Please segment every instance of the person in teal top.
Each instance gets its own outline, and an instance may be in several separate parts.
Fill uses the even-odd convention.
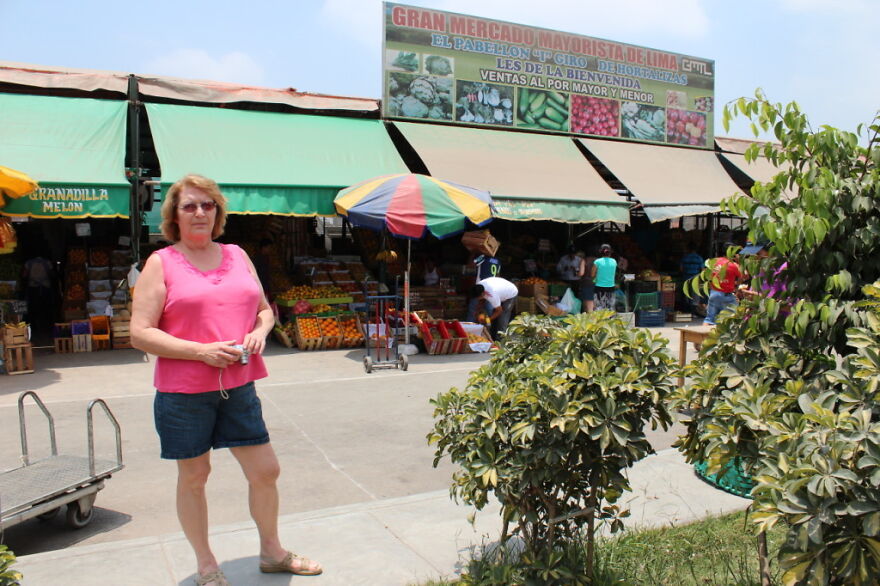
[[[615,311],[615,279],[617,268],[617,261],[611,257],[612,249],[609,244],[601,244],[599,251],[599,256],[593,263],[592,274],[595,285],[595,309],[598,310],[606,309]]]

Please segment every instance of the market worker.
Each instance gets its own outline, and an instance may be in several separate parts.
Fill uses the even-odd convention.
[[[599,249],[599,256],[593,261],[593,265],[591,271],[594,284],[595,297],[594,304],[596,310],[608,310],[615,311],[616,301],[616,284],[615,280],[618,266],[617,262],[612,256],[613,250],[609,244],[602,244]]]
[[[478,255],[472,254],[469,263],[474,265],[476,269],[476,283],[487,278],[500,276],[501,270],[501,263],[496,257],[482,254]],[[480,300],[480,297],[471,297],[468,302],[468,306],[467,321],[472,322],[476,320],[477,307]]]
[[[707,305],[707,311],[703,324],[714,326],[720,313],[736,305],[737,301],[735,294],[738,285],[743,278],[738,262],[724,256],[714,259],[712,275],[710,282],[710,292]],[[723,250],[727,250],[736,244],[729,242],[724,245]]]
[[[492,309],[488,317],[491,323],[491,332],[494,338],[498,333],[506,330],[518,295],[518,290],[515,284],[500,277],[492,277],[479,281],[471,290],[471,296],[478,299],[478,312],[480,305]]]
[[[566,282],[568,286],[575,294],[579,293],[580,283],[580,271],[582,264],[582,259],[577,254],[575,245],[569,245],[566,250],[566,254],[559,260],[556,266],[557,272],[562,280]]]
[[[280,470],[262,415],[253,381],[268,376],[261,352],[275,322],[252,263],[241,247],[213,242],[224,232],[227,201],[215,181],[198,175],[187,175],[169,188],[161,209],[163,235],[173,244],[150,255],[136,283],[131,322],[132,346],[156,356],[154,414],[163,459],[177,460],[176,505],[182,529],[194,551],[197,564],[197,585],[227,586],[227,582],[210,547],[206,491],[212,449],[229,448],[240,465],[249,486],[250,513],[256,523],[260,539],[259,568],[263,572],[314,575],[322,573],[321,565],[283,549],[278,534],[279,497],[276,483]]]

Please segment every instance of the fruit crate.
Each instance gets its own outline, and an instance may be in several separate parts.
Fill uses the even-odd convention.
[[[2,327],[2,341],[4,346],[10,346],[28,343],[28,328],[27,324],[7,324]]]
[[[464,353],[468,347],[468,341],[467,334],[462,327],[458,320],[450,320],[443,322],[450,336],[448,353],[453,354]]]
[[[273,329],[273,333],[277,341],[284,346],[291,349],[294,345],[294,341],[282,327],[276,325]]]
[[[460,323],[460,326],[464,331],[468,337],[468,342],[465,346],[464,352],[468,353],[479,352],[487,352],[491,349],[492,343],[492,338],[488,328],[481,324],[471,323]],[[487,341],[471,341],[470,336],[479,336]]]
[[[319,317],[319,323],[320,329],[323,339],[323,349],[336,349],[341,347],[343,338],[339,322],[336,315]]]
[[[338,317],[340,325],[340,329],[343,336],[341,346],[347,348],[358,347],[364,345],[364,330],[359,318],[356,314],[343,314]]]
[[[15,375],[33,373],[34,369],[32,346],[29,342],[24,344],[6,345],[4,348],[4,358],[7,375]]]
[[[676,292],[673,288],[672,290],[665,290],[661,291],[661,300],[660,302],[661,308],[669,310],[670,309],[674,309],[675,305]]]
[[[422,323],[420,327],[421,336],[428,354],[434,355],[443,354],[448,354],[451,345],[448,332],[442,320]]]
[[[130,334],[130,320],[125,318],[113,317],[110,322],[110,326],[112,337],[112,347],[115,349],[132,348]]]
[[[296,317],[296,333],[297,345],[300,350],[317,350],[323,348],[323,336],[320,331],[320,326],[316,317]]]

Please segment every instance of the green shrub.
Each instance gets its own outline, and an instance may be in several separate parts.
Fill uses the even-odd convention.
[[[14,553],[8,549],[6,545],[0,545],[0,586],[18,586],[22,578],[22,574],[10,568],[16,561]]]
[[[572,315],[559,322],[544,316],[522,316],[512,322],[489,362],[471,374],[466,389],[452,389],[433,398],[435,425],[427,439],[436,446],[435,465],[445,455],[460,467],[453,475],[452,496],[481,510],[492,493],[502,505],[502,544],[513,534],[523,541],[522,563],[529,568],[529,578],[542,583],[577,584],[592,574],[593,543],[597,522],[608,521],[613,532],[622,528],[622,518],[628,515],[615,504],[624,491],[631,489],[623,471],[653,451],[643,432],[646,425],[667,427],[672,422],[664,401],[672,389],[673,360],[662,337],[626,326],[610,311]],[[581,536],[584,528],[587,535],[586,567],[570,569],[562,546]]]

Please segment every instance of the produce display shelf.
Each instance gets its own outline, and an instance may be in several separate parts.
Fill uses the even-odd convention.
[[[350,303],[354,300],[350,297],[323,298],[319,299],[306,299],[304,300],[313,305],[318,304],[326,304],[328,305]],[[291,300],[281,299],[276,299],[276,304],[287,307],[293,307],[300,299]]]

